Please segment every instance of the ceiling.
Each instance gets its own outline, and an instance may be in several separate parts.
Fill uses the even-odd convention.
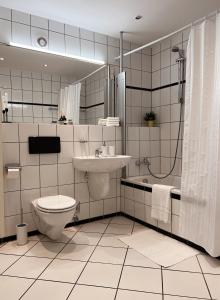
[[[176,30],[189,23],[214,11],[220,7],[220,0],[61,0],[46,0],[42,1],[30,0],[0,0],[0,5],[12,8],[40,16],[81,27],[87,29],[119,38],[119,31],[125,31],[130,33],[124,37],[128,40],[142,43],[151,41],[159,37]],[[142,19],[138,21],[133,18],[137,15],[143,15]]]
[[[54,74],[58,74],[62,75],[67,76],[76,80],[80,79],[89,74],[101,66],[91,63],[85,62],[70,58],[63,57],[58,55],[54,55],[20,48],[12,47],[13,46],[0,45],[0,51],[1,57],[4,57],[4,61],[0,61],[0,67],[4,67],[14,69],[29,71],[40,72],[44,72]],[[47,67],[44,66],[46,63]]]

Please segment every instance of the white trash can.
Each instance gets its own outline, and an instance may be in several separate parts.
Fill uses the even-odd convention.
[[[28,225],[24,223],[23,223],[16,225],[17,239],[17,245],[22,246],[20,245],[24,245],[28,242],[27,233],[27,229]]]

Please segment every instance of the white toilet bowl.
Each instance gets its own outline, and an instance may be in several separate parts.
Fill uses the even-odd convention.
[[[32,201],[32,213],[34,221],[38,229],[41,233],[46,235],[50,238],[54,240],[59,239],[64,229],[66,224],[72,221],[76,216],[76,212],[80,204],[73,198],[61,195],[57,195],[55,196],[51,196],[39,198]]]

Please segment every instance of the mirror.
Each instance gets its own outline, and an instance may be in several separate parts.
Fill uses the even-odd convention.
[[[0,45],[0,83],[1,95],[8,97],[8,121],[13,122],[49,123],[56,122],[60,119],[62,124],[64,118],[61,118],[61,115],[66,117],[66,122],[77,124],[98,124],[98,119],[108,115],[109,97],[109,67],[106,65],[101,65],[97,63],[85,61],[23,48],[13,47],[15,46]],[[75,98],[74,105],[71,105],[71,99]],[[75,83],[80,83],[77,90]],[[87,79],[81,80],[91,74]],[[72,111],[70,115],[66,112]]]

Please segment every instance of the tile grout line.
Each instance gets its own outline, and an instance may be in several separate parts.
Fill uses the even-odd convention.
[[[16,254],[18,255],[14,254],[5,254],[8,255],[12,255],[20,257],[13,263],[3,271],[0,275],[5,276],[7,276],[2,274],[4,273],[12,266],[17,262],[23,257],[24,257],[26,253],[30,250],[36,245],[37,245],[39,241],[36,241],[36,242],[31,248],[27,250],[24,254],[20,255]],[[7,244],[6,242],[5,246]],[[1,254],[3,254],[2,252]]]
[[[196,255],[196,258],[200,267],[203,278],[207,288],[210,298],[211,299],[213,299],[211,293],[207,282],[205,276],[203,272],[203,270],[201,266],[200,262],[198,258],[198,255]]]
[[[23,297],[31,288],[37,281],[39,278],[43,273],[52,263],[56,258],[61,251],[65,248],[68,243],[66,244],[64,244],[64,245],[60,251],[56,254],[54,258],[52,258],[50,262],[37,277],[36,279],[35,277],[33,282],[25,292],[20,296],[19,300],[23,298]],[[75,235],[74,233],[73,237]]]
[[[127,256],[129,248],[129,245],[126,250],[126,251],[122,267],[118,283],[115,295],[114,300],[116,300],[116,299],[118,292],[119,287],[122,275],[124,269],[125,263]],[[132,235],[135,225],[135,222],[133,222],[132,226],[131,235]]]
[[[73,291],[75,286],[77,285],[78,281],[83,273],[85,269],[88,264],[90,259],[95,251],[101,239],[104,235],[107,229],[110,224],[112,218],[110,218],[110,219],[103,233],[102,233],[100,238],[97,244],[94,248],[88,259],[85,264],[85,265],[79,275],[73,286],[73,287],[67,297],[66,300],[68,300],[70,296]]]

